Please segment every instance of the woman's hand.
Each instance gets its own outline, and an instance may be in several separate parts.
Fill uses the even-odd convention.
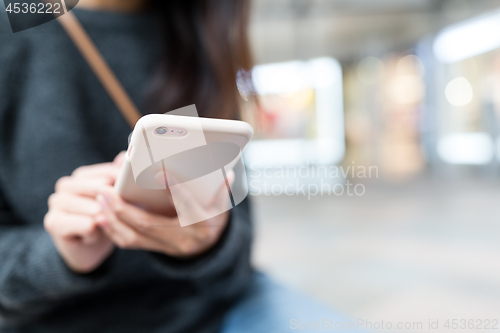
[[[160,253],[179,258],[189,258],[201,254],[216,244],[227,224],[229,216],[227,211],[210,219],[185,227],[181,227],[178,218],[154,214],[139,208],[126,202],[117,195],[113,188],[108,187],[97,198],[102,206],[103,214],[100,214],[95,218],[105,233],[118,247],[126,249],[140,249]],[[212,216],[211,211],[221,211],[220,206],[226,203],[228,194],[226,184],[223,184],[208,207],[202,207],[193,200],[189,193],[184,192],[185,199],[191,206],[187,208],[204,212],[205,216]],[[234,174],[232,173],[227,175],[230,182],[234,179]]]
[[[115,181],[123,155],[118,155],[113,163],[106,163],[80,167],[73,172],[71,176],[63,177],[58,180],[55,186],[55,192],[49,198],[48,202],[49,210],[44,219],[44,227],[50,235],[59,253],[69,268],[78,273],[88,273],[98,268],[113,251],[114,245],[98,226],[94,218],[101,212],[101,208],[95,198],[103,187],[113,185]]]

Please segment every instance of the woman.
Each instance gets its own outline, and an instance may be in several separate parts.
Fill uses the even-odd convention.
[[[264,311],[263,305],[275,302],[283,291],[252,272],[249,259],[252,232],[248,202],[244,201],[230,212],[185,228],[180,228],[175,218],[155,215],[125,203],[112,189],[122,157],[118,153],[126,148],[130,128],[68,37],[55,20],[35,28],[14,34],[3,31],[0,35],[0,332],[218,332],[271,331],[273,327],[288,331],[293,310],[279,323],[271,310]],[[75,13],[125,88],[144,113],[162,113],[195,103],[201,117],[238,118],[239,96],[235,81],[238,71],[251,69],[251,63],[247,38],[248,0],[179,0],[175,1],[119,0],[81,0]],[[6,16],[1,15],[2,29],[7,24]],[[306,301],[294,299],[310,309]],[[157,227],[168,223],[168,228]]]

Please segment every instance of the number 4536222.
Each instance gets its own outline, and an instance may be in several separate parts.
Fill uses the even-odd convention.
[[[496,319],[457,319],[447,319],[444,325],[445,328],[454,330],[457,329],[498,329],[498,320]]]
[[[25,14],[29,13],[34,14],[36,13],[41,14],[62,14],[61,7],[61,3],[52,3],[49,2],[45,3],[9,3],[5,11],[10,14],[12,13],[17,14],[21,13]]]

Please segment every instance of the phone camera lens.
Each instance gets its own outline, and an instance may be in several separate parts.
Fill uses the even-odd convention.
[[[167,128],[163,127],[160,127],[156,129],[155,132],[156,134],[163,135],[167,133]]]

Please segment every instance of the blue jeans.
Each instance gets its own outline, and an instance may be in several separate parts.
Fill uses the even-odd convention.
[[[349,319],[337,313],[328,307],[301,294],[279,285],[260,273],[255,273],[253,285],[247,294],[227,315],[221,333],[255,333],[259,332],[276,333],[299,331],[323,331],[327,329],[332,331],[353,332],[362,332],[347,325],[351,323]],[[338,327],[343,324],[344,328]]]

